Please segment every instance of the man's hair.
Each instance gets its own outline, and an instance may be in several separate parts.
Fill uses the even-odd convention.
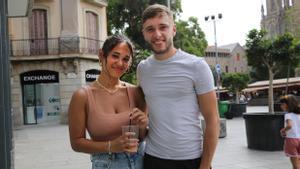
[[[144,11],[142,15],[142,23],[144,23],[147,19],[155,17],[159,15],[165,14],[171,18],[173,21],[173,12],[167,7],[163,5],[158,4],[155,4],[148,6]]]

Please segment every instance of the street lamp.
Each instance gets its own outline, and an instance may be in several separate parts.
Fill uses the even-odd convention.
[[[215,15],[207,16],[204,17],[205,21],[209,21],[209,20],[213,21],[214,29],[215,46],[215,69],[217,76],[216,85],[217,83],[217,98],[219,101],[220,97],[220,91],[219,93],[220,87],[220,78],[221,70],[221,66],[218,62],[218,49],[217,44],[216,27],[216,23],[217,19],[219,20],[222,19],[222,14],[220,13],[219,12],[218,17],[219,18],[215,18]]]

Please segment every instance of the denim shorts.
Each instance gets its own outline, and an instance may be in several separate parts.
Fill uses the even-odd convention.
[[[143,169],[143,162],[144,150],[145,144],[142,142],[139,147],[138,152],[133,154],[129,153],[110,153],[112,154],[104,153],[98,153],[91,155],[92,169]]]

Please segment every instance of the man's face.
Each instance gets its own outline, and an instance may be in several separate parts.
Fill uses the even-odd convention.
[[[173,37],[175,36],[176,32],[176,28],[173,21],[170,17],[165,14],[160,14],[152,18],[147,19],[143,24],[143,35],[145,40],[150,46],[152,51],[156,54],[164,54],[168,52],[173,46]]]

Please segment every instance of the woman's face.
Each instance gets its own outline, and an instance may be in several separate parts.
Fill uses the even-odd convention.
[[[120,78],[129,68],[132,61],[132,55],[131,51],[128,46],[127,43],[123,42],[121,43],[120,43],[111,50],[108,54],[107,58],[102,58],[103,60],[103,72],[107,72],[110,77],[116,78]]]

